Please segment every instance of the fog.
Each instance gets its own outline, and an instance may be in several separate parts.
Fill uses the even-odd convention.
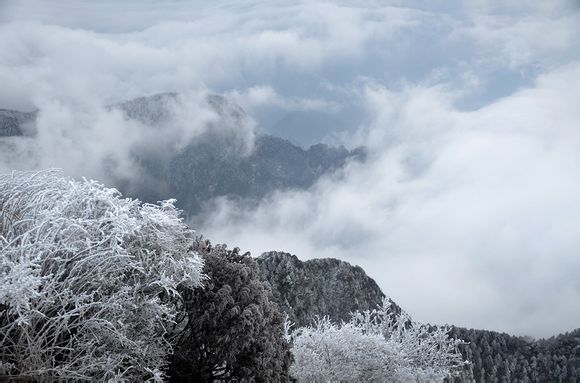
[[[579,327],[580,285],[578,281],[580,237],[580,143],[578,99],[580,95],[580,14],[576,1],[541,2],[485,0],[471,2],[369,1],[359,2],[263,2],[131,1],[3,1],[0,9],[0,108],[39,110],[36,137],[4,139],[0,154],[0,169],[62,167],[67,174],[97,178],[107,182],[136,175],[131,153],[144,147],[162,154],[178,150],[210,126],[235,131],[250,150],[255,132],[274,132],[302,144],[325,142],[370,148],[366,163],[352,163],[340,173],[321,179],[311,190],[276,193],[251,208],[222,199],[209,218],[192,224],[212,239],[259,253],[269,250],[291,251],[301,258],[336,257],[362,266],[394,300],[419,320],[543,336]],[[137,97],[164,92],[177,92],[182,95],[172,106],[172,118],[161,129],[131,120],[107,105]],[[220,93],[244,108],[252,120],[241,128],[222,122],[205,101],[205,94]]]

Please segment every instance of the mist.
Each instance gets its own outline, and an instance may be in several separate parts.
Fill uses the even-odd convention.
[[[580,308],[575,304],[580,298],[579,284],[576,275],[580,262],[577,256],[580,208],[577,202],[580,185],[577,175],[580,162],[580,136],[575,123],[580,117],[572,94],[580,85],[580,65],[573,65],[539,77],[534,86],[475,111],[458,111],[452,104],[452,97],[441,89],[413,87],[397,94],[373,83],[360,91],[376,118],[368,133],[371,154],[366,164],[352,163],[342,174],[322,180],[311,191],[280,193],[272,196],[256,210],[240,211],[240,206],[222,200],[219,211],[202,225],[212,238],[222,238],[258,253],[272,249],[290,251],[302,257],[337,257],[362,266],[388,294],[421,320],[543,336],[575,327],[580,316]],[[393,136],[380,130],[378,126],[388,126],[399,133]]]
[[[318,142],[368,147],[369,155],[365,163],[354,162],[305,191],[277,192],[252,207],[224,199],[216,200],[208,216],[191,224],[213,240],[252,251],[255,256],[271,249],[292,252],[301,258],[334,257],[362,266],[396,302],[422,322],[454,324],[543,337],[578,327],[580,292],[578,279],[580,238],[580,160],[579,111],[576,104],[580,94],[580,13],[576,1],[524,2],[485,0],[472,2],[364,1],[258,3],[254,1],[226,2],[171,1],[76,2],[3,1],[0,10],[0,108],[38,112],[34,136],[4,138],[0,144],[0,170],[62,168],[66,174],[114,183],[140,178],[135,153],[156,153],[159,157],[179,150],[211,128],[235,134],[248,152],[258,132],[273,132],[303,145]],[[138,97],[173,91],[180,96],[169,103],[170,116],[161,126],[131,119],[110,105]],[[249,121],[239,126],[217,114],[206,101],[209,94],[221,94],[247,111]],[[288,116],[299,116],[299,130]]]

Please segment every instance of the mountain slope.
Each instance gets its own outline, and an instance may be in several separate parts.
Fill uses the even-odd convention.
[[[350,151],[343,147],[332,147],[322,144],[314,145],[306,150],[286,140],[266,134],[254,134],[252,129],[246,128],[253,123],[243,109],[218,95],[208,95],[205,100],[206,105],[217,115],[205,128],[191,127],[196,130],[193,138],[184,138],[182,147],[170,152],[154,145],[135,147],[131,153],[136,171],[130,178],[113,178],[113,183],[123,194],[151,202],[176,197],[178,207],[184,210],[188,217],[202,213],[202,207],[215,198],[226,197],[246,202],[253,202],[276,190],[305,189],[311,186],[322,176],[341,168],[349,161],[361,161],[365,159],[365,150],[361,148]],[[164,93],[134,99],[111,105],[105,108],[120,110],[126,119],[139,122],[149,131],[158,132],[161,141],[168,125],[177,124],[186,132],[188,128],[187,113],[181,113],[188,107],[177,93]],[[0,110],[0,136],[20,136],[32,131],[37,112],[24,112]],[[253,149],[248,142],[253,140]]]
[[[244,156],[234,153],[228,154],[223,148],[228,144],[222,144],[222,139],[217,138],[200,140],[192,143],[171,159],[167,182],[168,191],[178,200],[181,207],[191,214],[199,212],[205,202],[213,198],[226,196],[230,198],[255,201],[276,190],[305,189],[313,185],[322,175],[330,173],[342,167],[350,160],[359,160],[365,157],[361,150],[349,151],[343,147],[336,148],[323,145],[317,145],[305,150],[281,138],[262,134],[256,137],[254,150],[250,155]]]
[[[257,258],[263,277],[272,287],[273,296],[280,309],[288,314],[290,320],[300,327],[311,323],[317,317],[328,316],[335,321],[348,320],[352,311],[374,309],[382,302],[384,295],[374,280],[367,276],[363,269],[358,266],[353,266],[346,262],[330,258],[301,261],[294,255],[281,252],[268,252]]]
[[[534,340],[529,338],[512,336],[504,333],[482,330],[458,328],[453,328],[451,335],[468,342],[460,348],[464,357],[472,363],[466,367],[463,378],[456,381],[460,382],[472,377],[477,382],[576,382],[580,380],[580,329],[548,339]]]
[[[268,252],[257,258],[264,279],[268,281],[272,287],[274,300],[298,327],[310,324],[315,317],[328,316],[335,321],[347,320],[353,311],[371,309],[376,307],[384,296],[380,288],[361,268],[336,259],[315,259],[302,262],[294,255],[281,252]],[[491,331],[453,327],[449,335],[467,342],[459,348],[464,358],[470,362],[455,382],[580,382],[580,329],[548,339],[536,340]]]
[[[28,130],[28,126],[33,123],[36,117],[36,112],[26,112],[16,111],[12,110],[0,109],[0,137],[22,136],[26,134]]]
[[[190,216],[200,213],[205,203],[215,198],[224,197],[253,202],[276,190],[305,189],[313,185],[322,175],[330,173],[344,166],[350,160],[365,160],[365,150],[361,148],[350,151],[343,147],[332,147],[322,144],[314,145],[306,150],[284,139],[266,134],[256,134],[253,149],[248,154],[242,144],[243,137],[238,136],[237,127],[249,124],[249,118],[243,109],[219,95],[208,95],[207,102],[210,107],[220,118],[219,123],[229,125],[228,129],[209,129],[198,136],[165,162],[154,155],[146,156],[140,159],[143,181],[128,192],[149,201],[165,198],[176,198],[178,206]],[[128,117],[147,124],[163,124],[171,115],[170,105],[179,95],[168,93],[128,101],[117,105]]]

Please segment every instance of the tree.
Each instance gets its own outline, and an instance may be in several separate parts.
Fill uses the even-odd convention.
[[[92,181],[77,181],[60,176],[58,172],[48,171],[37,173],[15,172],[9,175],[0,175],[0,330],[0,375],[16,375],[42,380],[160,380],[171,348],[166,338],[167,329],[174,319],[180,299],[178,288],[185,287],[192,289],[201,284],[202,261],[192,247],[193,232],[183,223],[171,200],[158,205],[142,204],[137,200],[123,199],[118,192]]]
[[[367,333],[361,328],[351,323],[345,323],[341,327],[331,322],[327,316],[316,321],[314,326],[309,326],[299,329],[294,337],[292,348],[295,360],[291,370],[292,374],[302,382],[353,382],[357,381],[394,382],[398,366],[403,356],[379,334]]]
[[[284,337],[284,324],[281,314],[270,299],[271,293],[268,285],[260,280],[258,266],[248,253],[240,254],[239,249],[228,250],[224,244],[212,247],[210,243],[199,238],[195,246],[202,255],[205,263],[204,272],[208,277],[202,289],[184,288],[182,292],[184,299],[183,315],[178,320],[173,340],[174,352],[169,370],[172,381],[250,380],[266,382],[287,381],[291,357],[288,344]]]
[[[315,325],[298,329],[290,336],[295,362],[291,369],[292,374],[301,381],[323,382],[328,381],[425,382],[442,381],[457,374],[465,363],[456,347],[463,342],[448,337],[449,329],[445,327],[435,327],[412,322],[408,314],[395,312],[391,309],[392,301],[386,298],[378,309],[354,313],[350,321],[341,325],[332,324],[328,319],[319,320]]]

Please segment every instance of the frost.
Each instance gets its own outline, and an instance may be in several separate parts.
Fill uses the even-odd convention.
[[[354,313],[350,321],[341,325],[334,324],[326,317],[316,321],[314,326],[309,326],[298,329],[290,335],[295,362],[291,369],[292,374],[300,381],[311,382],[348,381],[383,382],[442,382],[446,378],[456,375],[464,364],[458,348],[462,341],[448,337],[449,329],[445,327],[434,327],[413,322],[406,313],[398,313],[391,309],[392,301],[386,298],[378,309]]]
[[[36,173],[15,172],[9,175],[0,175],[0,324],[0,365],[4,373],[33,377],[111,380],[160,380],[170,347],[164,336],[176,313],[176,305],[180,297],[177,291],[179,285],[194,287],[201,285],[202,260],[192,249],[193,233],[182,221],[172,201],[164,201],[160,205],[142,204],[137,200],[122,198],[118,192],[93,181],[78,181],[63,177],[55,170]]]

